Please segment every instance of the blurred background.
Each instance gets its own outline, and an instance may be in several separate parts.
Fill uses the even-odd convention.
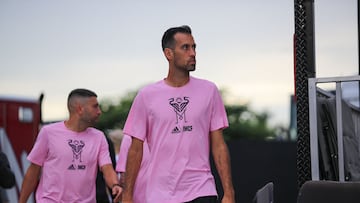
[[[8,154],[17,179],[17,187],[7,193],[16,203],[24,169],[27,165],[23,151],[29,152],[37,135],[39,124],[67,119],[66,99],[69,92],[76,88],[89,88],[98,94],[103,114],[97,127],[108,135],[122,129],[134,96],[142,86],[165,78],[168,70],[167,63],[161,49],[161,37],[167,28],[186,24],[192,28],[197,47],[197,69],[191,75],[215,82],[221,91],[231,126],[224,131],[232,159],[233,180],[238,202],[251,202],[257,190],[269,182],[273,182],[275,201],[281,203],[295,202],[298,193],[297,182],[296,109],[294,97],[294,52],[293,48],[294,22],[294,1],[282,0],[275,1],[259,0],[229,0],[167,1],[163,0],[145,1],[116,1],[72,0],[54,1],[43,0],[21,1],[0,0],[0,113],[9,117],[0,117],[0,148]],[[315,33],[316,77],[330,77],[359,75],[358,52],[357,0],[314,0]],[[222,193],[221,185],[217,184],[220,197]],[[7,101],[9,97],[18,99]],[[216,181],[218,176],[214,170]]]
[[[161,51],[160,42],[163,32],[170,27],[186,24],[192,27],[197,46],[197,69],[192,75],[214,81],[222,91],[225,103],[231,105],[245,105],[255,113],[266,114],[269,126],[282,126],[287,128],[290,122],[290,99],[294,91],[293,59],[294,1],[281,0],[274,2],[263,0],[245,1],[241,0],[209,1],[164,1],[160,0],[148,2],[118,1],[69,1],[47,1],[43,0],[25,1],[14,1],[0,0],[0,94],[26,96],[37,98],[43,92],[45,96],[43,103],[43,120],[48,121],[65,119],[67,115],[66,102],[67,95],[72,89],[80,87],[92,89],[98,93],[100,100],[110,100],[116,103],[131,92],[136,91],[144,85],[164,78],[167,73],[167,63]],[[358,73],[357,60],[357,21],[356,0],[337,1],[333,0],[317,0],[315,4],[316,69],[318,77],[354,75]]]

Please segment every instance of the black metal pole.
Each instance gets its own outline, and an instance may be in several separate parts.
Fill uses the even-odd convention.
[[[315,25],[314,18],[314,0],[304,0],[303,4],[305,8],[306,17],[305,24],[306,47],[307,57],[307,66],[306,70],[308,71],[308,78],[312,78],[316,77],[315,52],[315,38],[314,29]]]
[[[358,0],[357,3],[357,20],[358,36],[358,73],[360,76],[360,38],[359,40],[360,32],[360,13],[359,15],[360,7],[360,0]],[[358,96],[359,102],[359,108],[360,106],[360,80],[359,82]]]
[[[309,111],[308,96],[308,78],[312,77],[316,77],[315,65],[314,22],[314,0],[295,0],[295,84],[297,123],[297,161],[298,181],[299,189],[307,180],[311,180],[311,170],[310,147]]]

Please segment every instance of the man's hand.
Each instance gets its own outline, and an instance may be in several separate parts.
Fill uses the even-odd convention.
[[[112,192],[113,200],[115,203],[120,202],[122,193],[123,190],[121,186],[117,184],[115,184],[112,188]]]

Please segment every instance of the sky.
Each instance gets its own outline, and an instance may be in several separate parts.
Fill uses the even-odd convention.
[[[212,81],[221,89],[227,92],[223,99],[228,104],[247,104],[254,112],[268,112],[270,125],[288,125],[290,114],[290,95],[294,93],[293,56],[294,14],[294,1],[284,0],[271,1],[265,0],[226,0],[222,1],[208,0],[139,1],[111,0],[100,1],[88,0],[33,0],[29,1],[13,0],[0,0],[0,95],[33,98],[38,98],[42,92],[45,96],[42,109],[44,121],[67,119],[66,99],[69,92],[76,88],[87,88],[95,91],[100,101],[107,99],[120,99],[129,92],[138,90],[142,86],[166,78],[168,65],[161,49],[161,38],[166,29],[184,24],[191,26],[197,47],[197,71],[190,73],[194,76]],[[316,77],[350,76],[358,74],[357,0],[315,0],[315,25]]]

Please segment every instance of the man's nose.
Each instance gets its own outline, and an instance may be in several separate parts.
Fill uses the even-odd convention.
[[[196,52],[195,48],[191,48],[190,51],[190,55],[192,56],[196,56]]]

